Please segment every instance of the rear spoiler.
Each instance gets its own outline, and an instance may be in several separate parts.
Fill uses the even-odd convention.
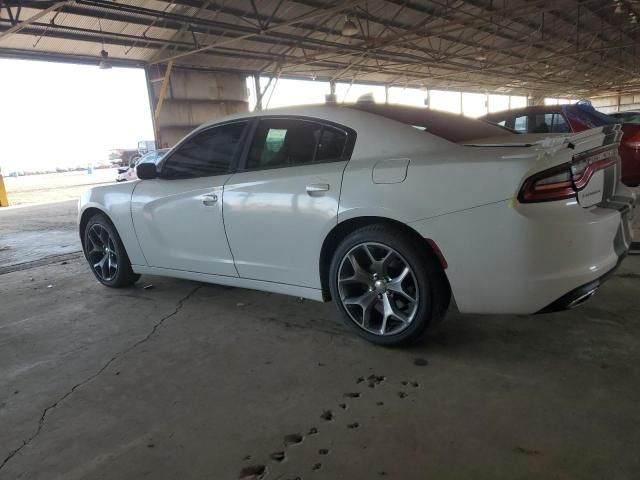
[[[602,136],[601,142],[599,146],[604,146],[619,143],[622,136],[621,124],[609,124],[603,126],[592,128],[578,133],[562,134],[529,134],[513,135],[474,140],[468,143],[463,143],[464,146],[477,147],[537,147],[546,148],[557,147],[565,144],[569,148],[574,149],[585,142],[592,143],[595,136]],[[517,137],[522,137],[522,141],[515,141]]]

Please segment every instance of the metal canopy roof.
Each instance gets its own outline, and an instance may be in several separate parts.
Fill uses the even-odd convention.
[[[472,91],[584,97],[612,93],[639,91],[640,0],[228,0],[116,0],[28,1],[0,0],[0,56],[51,59],[98,63],[101,50],[106,50],[114,64],[162,65],[172,59],[177,66],[339,81],[351,81]],[[341,34],[347,18],[358,27],[353,37]]]

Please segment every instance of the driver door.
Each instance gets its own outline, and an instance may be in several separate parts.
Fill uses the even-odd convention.
[[[238,121],[212,127],[198,132],[185,140],[172,152],[163,159],[160,165],[160,177],[152,180],[143,180],[136,185],[132,197],[132,217],[137,237],[148,265],[159,268],[228,276],[238,276],[225,233],[222,212],[223,185],[230,177],[241,148],[248,122]]]

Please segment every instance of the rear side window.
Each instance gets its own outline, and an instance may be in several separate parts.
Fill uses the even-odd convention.
[[[247,122],[237,122],[207,129],[193,136],[186,141],[167,159],[162,168],[162,176],[166,178],[192,178],[219,175],[230,171],[242,137]]]
[[[555,113],[557,114],[553,114],[551,131],[554,133],[565,133],[570,132],[570,128],[563,114]]]
[[[521,115],[523,116],[519,116],[514,119],[513,129],[521,133],[527,133],[528,125],[528,119],[527,115]]]
[[[569,125],[563,115],[559,113],[543,113],[543,114],[534,114],[534,124],[531,133],[565,133],[570,131]]]
[[[341,158],[344,151],[347,138],[346,133],[337,129],[327,126],[323,126],[319,144],[318,145],[315,161],[329,161]]]
[[[246,169],[270,168],[301,165],[316,162],[332,161],[341,158],[345,147],[347,137],[345,133],[338,129],[310,121],[289,119],[264,119],[259,122],[253,139],[247,160]]]

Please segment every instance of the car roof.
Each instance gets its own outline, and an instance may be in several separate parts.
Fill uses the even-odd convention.
[[[295,116],[315,118],[339,124],[358,129],[370,125],[371,115],[378,116],[377,122],[384,120],[398,122],[409,126],[424,127],[425,131],[435,136],[451,142],[461,142],[471,139],[516,133],[508,129],[480,120],[456,114],[417,107],[399,105],[379,104],[371,102],[357,102],[359,103],[305,105],[279,108],[261,111],[239,113],[204,124],[202,128],[233,120],[269,116]]]
[[[565,104],[561,105],[540,105],[523,107],[518,109],[503,110],[498,112],[493,112],[479,118],[488,119],[495,117],[502,117],[505,113],[509,113],[509,115],[527,114],[544,113],[553,113],[562,111]]]

